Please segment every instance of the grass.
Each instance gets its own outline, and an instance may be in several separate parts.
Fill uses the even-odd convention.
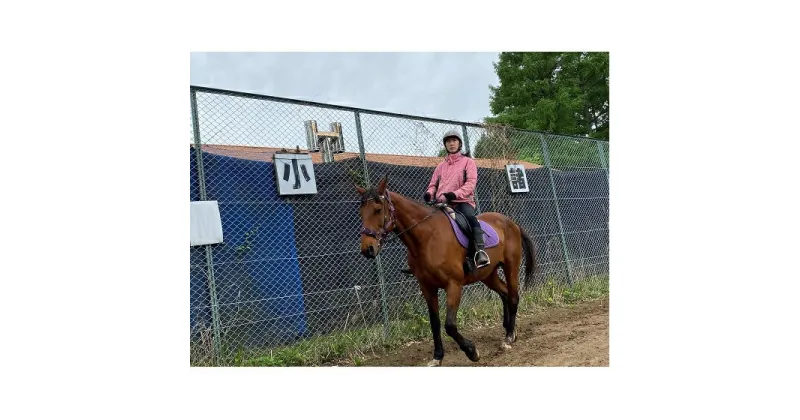
[[[367,357],[398,348],[407,343],[430,338],[430,327],[427,312],[424,308],[410,302],[405,304],[389,325],[389,334],[385,338],[383,324],[310,338],[284,347],[256,350],[222,351],[230,357],[214,364],[208,356],[204,358],[194,354],[190,362],[192,366],[224,365],[229,366],[317,366],[337,364],[361,365]],[[518,315],[530,312],[539,307],[565,306],[609,296],[609,280],[607,275],[590,277],[570,285],[547,279],[541,284],[530,289],[521,291]],[[479,292],[480,296],[465,296],[458,313],[459,328],[472,329],[501,323],[502,304],[496,294]],[[444,299],[440,299],[440,315],[443,326],[445,316]],[[206,346],[192,345],[195,347],[210,348]]]

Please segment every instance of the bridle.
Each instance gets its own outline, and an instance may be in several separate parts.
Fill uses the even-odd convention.
[[[396,229],[396,221],[395,208],[389,195],[389,191],[387,190],[384,195],[376,197],[382,201],[383,209],[383,225],[377,232],[362,225],[360,233],[374,238],[378,240],[382,248],[386,238],[390,233]],[[438,210],[435,207],[430,214],[418,222],[398,233],[396,235],[392,240],[429,218]],[[362,204],[373,199],[368,197],[360,199]],[[389,218],[387,219],[385,208],[388,204],[389,211]]]
[[[360,233],[374,238],[378,240],[382,247],[386,237],[395,227],[395,223],[396,219],[394,206],[389,196],[389,192],[386,191],[385,195],[378,196],[378,199],[382,200],[383,210],[383,226],[376,232],[363,225]],[[389,219],[387,220],[385,208],[388,203],[389,210]],[[368,197],[366,198],[362,198],[361,202],[362,204],[373,199]]]

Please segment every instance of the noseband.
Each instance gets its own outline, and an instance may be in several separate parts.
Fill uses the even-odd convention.
[[[388,204],[389,210],[389,219],[387,220],[385,211],[383,212],[384,220],[383,226],[376,232],[364,226],[363,225],[360,233],[374,238],[378,240],[380,245],[382,246],[387,236],[394,228],[395,220],[395,208],[389,196],[389,192],[387,190],[384,195],[377,197],[384,201],[383,205]],[[362,198],[361,203],[364,203],[371,200],[371,198]]]

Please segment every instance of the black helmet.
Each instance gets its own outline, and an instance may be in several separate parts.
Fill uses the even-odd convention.
[[[452,137],[456,137],[459,141],[459,149],[460,151],[463,147],[463,141],[461,137],[461,134],[456,130],[448,130],[443,136],[443,143],[444,144],[446,149],[446,142],[447,138]]]

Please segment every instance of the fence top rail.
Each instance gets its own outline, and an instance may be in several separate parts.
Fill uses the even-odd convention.
[[[249,98],[300,105],[354,112],[382,116],[417,120],[437,123],[450,124],[478,128],[485,128],[484,124],[477,123],[435,118],[382,111],[332,104],[311,101],[266,95],[246,92],[228,90],[195,85],[190,85],[190,91]],[[531,130],[513,128],[514,131],[525,133],[530,133],[572,138],[585,141],[607,142],[607,139],[592,138]]]

